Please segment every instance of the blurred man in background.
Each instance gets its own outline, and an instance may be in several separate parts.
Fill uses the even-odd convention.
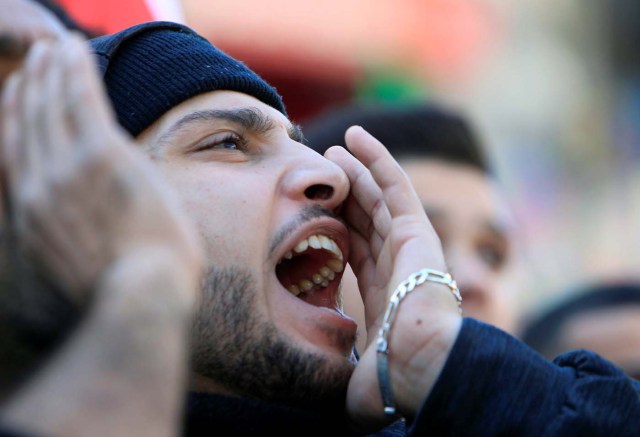
[[[576,290],[567,298],[550,308],[528,324],[523,331],[523,341],[547,357],[552,358],[564,352],[579,349],[591,350],[618,365],[631,377],[640,379],[640,283],[633,281],[592,283],[580,290]]]
[[[344,133],[350,125],[362,126],[383,143],[401,165],[410,178],[441,241],[448,265],[456,277],[463,299],[463,314],[495,325],[509,332],[515,332],[518,317],[513,292],[517,254],[514,224],[505,201],[498,188],[483,146],[471,123],[460,114],[436,104],[418,103],[391,106],[378,104],[354,103],[324,113],[304,125],[305,136],[309,145],[321,153],[333,145],[345,145]],[[345,280],[347,310],[362,318],[362,306],[354,277],[347,273]]]

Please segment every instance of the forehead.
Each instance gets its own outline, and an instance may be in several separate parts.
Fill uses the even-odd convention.
[[[564,348],[583,348],[591,350],[608,358],[619,364],[635,362],[635,371],[640,371],[640,304],[632,302],[616,305],[610,307],[596,308],[571,316],[562,327],[558,335],[560,344]]]
[[[275,126],[280,126],[285,129],[291,130],[291,124],[287,117],[276,109],[249,95],[233,91],[220,90],[206,93],[193,97],[183,102],[169,110],[138,136],[138,140],[144,142],[153,142],[172,129],[181,119],[199,111],[222,110],[233,110],[251,108],[255,109],[266,116]]]
[[[505,199],[498,190],[493,179],[480,170],[467,165],[456,164],[434,159],[415,158],[410,160],[401,160],[400,163],[410,178],[423,204],[428,208],[434,209],[449,216],[464,218],[471,220],[498,221],[505,225],[510,221],[509,214]]]

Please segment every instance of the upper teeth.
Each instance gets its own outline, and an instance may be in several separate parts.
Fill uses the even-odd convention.
[[[299,242],[293,250],[288,252],[284,256],[285,259],[291,259],[294,253],[301,253],[305,251],[310,247],[314,249],[324,249],[334,254],[335,258],[328,260],[326,264],[317,272],[312,274],[310,278],[300,280],[298,284],[293,284],[287,287],[290,292],[296,296],[303,292],[309,291],[315,286],[319,286],[324,287],[328,286],[329,282],[335,278],[335,273],[342,272],[344,267],[343,260],[343,254],[335,242],[327,236],[321,235],[313,235]]]
[[[305,251],[310,247],[314,249],[324,249],[331,252],[341,261],[343,261],[343,254],[335,242],[327,236],[321,235],[313,235],[299,242],[292,251],[288,251],[283,257],[287,259],[291,259],[294,253],[301,253]]]

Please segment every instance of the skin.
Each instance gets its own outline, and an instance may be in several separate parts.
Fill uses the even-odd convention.
[[[508,332],[515,332],[517,312],[511,288],[514,282],[515,264],[514,254],[515,246],[514,226],[503,198],[498,193],[492,180],[484,173],[470,166],[450,163],[444,160],[413,158],[398,161],[410,180],[441,242],[445,258],[450,271],[454,275],[463,298],[463,314],[495,325]],[[351,268],[347,268],[343,280],[345,296],[345,311],[359,321],[359,326],[364,326],[364,313],[356,279]],[[366,344],[366,336],[362,332],[357,343],[358,350],[363,350]]]
[[[194,329],[195,361],[194,390],[252,393],[256,382],[241,383],[237,362],[254,362],[246,369],[259,369],[269,362],[262,345],[275,342],[284,345],[295,344],[276,363],[281,363],[280,374],[292,366],[312,375],[327,374],[316,378],[296,378],[299,384],[315,384],[315,392],[338,374],[338,386],[345,387],[354,365],[352,346],[356,327],[354,321],[337,312],[306,304],[283,288],[275,273],[276,266],[286,251],[303,238],[318,233],[329,234],[348,254],[346,226],[331,214],[345,200],[349,189],[347,177],[340,168],[299,143],[291,123],[278,111],[250,96],[230,91],[216,91],[192,98],[170,110],[138,138],[166,180],[180,193],[187,213],[194,221],[204,245],[209,275],[202,294],[201,308]],[[260,125],[247,126],[223,116],[228,113],[242,118],[249,109],[266,121]],[[259,392],[268,399],[273,399],[292,382],[279,379]],[[186,117],[212,109],[219,111],[220,116],[199,118],[175,127]],[[229,339],[229,347],[213,338],[227,339],[230,332],[242,333],[241,338]],[[309,389],[300,386],[298,402],[307,402]],[[225,274],[231,284],[224,287],[217,285]],[[317,214],[307,214],[310,207],[323,208]],[[244,358],[225,359],[231,354],[238,354]],[[305,365],[294,364],[305,359],[311,364]],[[225,368],[213,374],[211,368]],[[244,329],[231,329],[241,323]],[[230,134],[243,140],[229,139]],[[231,297],[224,293],[233,288]],[[233,317],[234,311],[243,315]],[[232,388],[229,380],[237,383]],[[331,287],[337,288],[337,279]],[[274,372],[264,371],[264,376]]]
[[[255,326],[265,326],[308,363],[318,389],[327,381],[338,381],[317,398],[318,408],[346,392],[346,409],[355,429],[368,432],[385,424],[376,371],[375,344],[370,341],[355,369],[352,352],[356,324],[339,311],[323,308],[293,296],[280,283],[275,273],[278,260],[301,238],[319,232],[329,235],[337,242],[360,282],[368,339],[376,337],[391,291],[412,273],[424,267],[447,271],[440,243],[406,174],[381,144],[359,127],[350,128],[345,135],[353,156],[340,148],[329,149],[324,158],[302,145],[289,121],[278,111],[245,94],[217,90],[188,100],[166,113],[138,139],[166,183],[177,192],[185,215],[190,218],[203,246],[205,283],[197,305],[216,305],[225,299],[205,301],[207,291],[216,296],[226,286],[215,272],[230,273],[234,280],[249,276],[255,290],[244,293]],[[72,354],[53,367],[53,384],[37,383],[15,402],[10,415],[16,423],[28,425],[44,405],[58,399],[77,399],[38,424],[49,431],[78,423],[113,432],[115,422],[120,430],[143,429],[152,435],[170,433],[182,362],[178,353],[164,354],[180,350],[180,328],[159,324],[164,320],[180,325],[185,319],[154,313],[165,308],[166,293],[184,290],[185,283],[168,282],[162,275],[148,287],[153,271],[167,273],[170,264],[187,264],[177,272],[189,272],[193,257],[185,256],[184,241],[171,241],[167,247],[168,254],[179,254],[166,264],[145,268],[143,255],[97,271],[111,273],[102,285],[110,290],[123,289],[123,304],[105,307],[105,315],[79,337],[80,359]],[[461,319],[455,300],[445,285],[427,282],[405,298],[390,335],[389,376],[400,414],[411,419],[432,388],[460,329]],[[39,103],[34,122],[54,131],[35,138],[44,138],[62,128],[91,130],[93,122],[77,123],[89,114],[87,103],[72,92],[60,111],[75,107],[73,122],[40,123],[47,120],[49,99],[34,91],[25,92],[24,101]],[[123,255],[118,249],[156,248],[155,241],[175,232],[161,232],[152,225],[150,235],[144,234],[145,225],[121,239],[122,226],[110,228],[118,244],[101,246]],[[133,367],[117,367],[121,384],[107,384],[113,412],[91,408],[97,405],[74,393],[104,394],[105,385],[97,383],[129,354],[138,358],[124,361]],[[243,395],[242,388],[202,371],[193,376],[192,389]],[[65,84],[92,83],[89,68],[72,68],[74,80],[55,81],[55,77],[32,83]],[[237,122],[238,111],[251,111],[269,122],[250,125]],[[188,115],[201,110],[225,111],[226,117],[194,117]],[[73,57],[83,51],[77,43],[55,53]],[[215,331],[194,340],[214,344],[221,339]],[[228,143],[228,134],[240,130],[246,141]],[[78,378],[72,365],[86,365],[88,378]],[[266,346],[257,329],[248,331],[246,337]],[[92,139],[105,137],[117,142],[97,125]],[[75,280],[81,284],[96,273],[92,268]],[[145,242],[126,244],[142,230]],[[135,154],[119,155],[115,162],[135,160]],[[58,191],[54,184],[40,183],[38,188]],[[155,342],[134,341],[156,333]],[[142,214],[146,226],[159,218]],[[158,316],[149,329],[147,311]],[[47,168],[36,159],[27,161],[41,169]],[[335,280],[328,292],[334,295],[339,281]],[[207,324],[206,315],[201,313],[195,320]],[[35,210],[45,213],[39,202],[34,202]],[[56,92],[66,86],[51,86],[50,92]],[[25,202],[43,197],[25,196]],[[84,160],[71,160],[82,167]],[[85,141],[70,141],[75,147]],[[105,326],[118,330],[115,336]],[[35,62],[34,75],[41,69]],[[142,276],[128,276],[142,270]],[[100,292],[108,298],[115,293]],[[136,167],[128,175],[139,174]],[[137,201],[146,206],[142,195]],[[162,374],[163,382],[153,379]]]
[[[95,258],[112,261],[98,270],[90,267],[75,278],[73,272],[45,259],[45,266],[76,284],[97,281],[96,307],[79,334],[45,372],[5,410],[8,421],[37,432],[65,435],[175,434],[184,358],[180,333],[196,287],[189,272],[200,267],[190,234],[196,230],[205,249],[205,290],[218,295],[226,288],[219,270],[240,281],[227,283],[234,292],[245,288],[247,273],[256,289],[238,297],[248,299],[250,316],[273,327],[293,349],[322,360],[318,373],[339,374],[353,365],[349,340],[356,329],[352,319],[294,297],[282,287],[273,271],[291,241],[321,229],[341,244],[360,284],[368,338],[375,338],[391,291],[410,274],[424,267],[447,271],[440,242],[406,173],[379,142],[358,127],[351,127],[345,134],[352,156],[341,148],[328,149],[324,159],[303,148],[284,116],[250,96],[223,91],[204,94],[175,107],[143,135],[145,149],[168,186],[136,154],[125,151],[133,146],[115,134],[113,125],[91,122],[102,116],[88,56],[76,64],[73,58],[83,52],[78,40],[28,60],[24,78],[9,86],[2,105],[10,116],[3,119],[3,153],[10,194],[18,221],[25,217],[24,229],[43,236],[29,241],[39,249],[39,241],[47,241],[63,253],[74,246],[54,237],[55,231],[45,223],[50,215],[73,236],[77,224],[66,212],[67,201],[85,202],[80,211],[95,211],[114,243],[98,244],[109,256]],[[461,318],[451,293],[444,285],[427,282],[404,298],[390,335],[389,376],[400,414],[411,419],[437,380],[461,326]],[[347,382],[346,408],[355,428],[369,432],[385,423],[377,381],[375,344],[371,340]],[[194,110],[257,111],[269,121],[269,129],[244,128],[251,141],[227,145],[229,138],[206,145],[198,141],[218,134],[220,116],[188,126],[183,121]],[[133,233],[83,190],[87,183],[91,196],[100,193],[117,203],[132,190],[130,208],[118,212],[134,221]],[[202,389],[243,395],[237,387],[202,374]],[[49,171],[70,160],[80,185]],[[40,179],[36,187],[46,194],[21,189],[24,173]],[[181,208],[163,197],[172,186],[181,195]],[[108,177],[104,186],[89,177],[97,167]],[[57,163],[53,148],[63,145],[63,161]],[[100,140],[115,144],[116,156],[101,145]],[[56,73],[59,58],[73,67]],[[15,132],[22,134],[29,147],[19,147]],[[223,130],[238,129],[226,116]],[[149,217],[147,194],[154,200]],[[133,180],[142,175],[139,193]],[[78,245],[87,240],[76,234]],[[220,341],[215,335],[201,340]],[[179,218],[191,217],[195,225]],[[156,222],[170,226],[160,230]],[[259,333],[250,330],[249,340]],[[51,101],[68,103],[50,106]]]
[[[3,403],[0,413],[3,422],[30,433],[60,435],[174,435],[179,426],[186,364],[184,359],[189,325],[201,261],[201,250],[194,232],[175,199],[147,160],[134,149],[129,140],[115,125],[89,54],[80,39],[71,36],[55,43],[39,42],[32,48],[22,70],[10,77],[2,97],[1,157],[10,217],[24,250],[86,311],[80,328],[14,396]]]
[[[343,250],[362,284],[367,330],[377,332],[389,292],[411,273],[425,266],[446,270],[439,242],[407,177],[381,144],[361,129],[355,128],[347,133],[348,141],[360,162],[340,149],[328,150],[324,158],[299,143],[290,123],[281,113],[250,96],[230,91],[216,91],[194,97],[171,109],[138,138],[161,173],[181,196],[188,215],[193,218],[204,245],[207,267],[231,271],[238,266],[254,286],[254,291],[242,294],[242,299],[250,297],[254,326],[267,326],[294,351],[309,358],[317,389],[336,376],[343,386],[335,388],[341,392],[348,386],[347,406],[356,427],[376,428],[387,421],[382,415],[376,375],[374,347],[368,347],[350,379],[343,377],[353,370],[352,345],[356,326],[352,318],[305,303],[284,289],[275,275],[275,267],[285,251],[303,237],[320,231],[331,235]],[[399,317],[391,339],[399,352],[391,357],[399,406],[410,416],[415,411],[437,375],[427,364],[441,367],[459,327],[460,319],[455,302],[445,286],[426,284],[420,288],[433,291],[407,297],[413,301]],[[206,364],[201,363],[192,380],[194,390],[245,395],[242,389],[206,371]],[[225,117],[202,117],[203,112],[212,110],[234,112],[252,110],[268,121],[269,129],[248,128]],[[230,335],[216,320],[195,339],[196,344],[217,343],[222,335]],[[316,205],[330,211],[338,209],[347,226],[328,215],[302,220],[306,208]],[[256,346],[265,345],[260,328],[243,334]],[[427,327],[421,320],[430,313],[442,323]],[[206,298],[207,285],[202,301],[214,309],[220,300]],[[244,138],[228,144],[228,133]],[[431,352],[423,348],[432,342],[439,343]],[[321,396],[315,406],[327,406]],[[441,314],[425,307],[443,308]],[[287,230],[285,239],[276,238]],[[413,380],[419,373],[420,384]],[[301,399],[288,399],[293,404]]]
[[[204,291],[221,282],[212,269],[229,272],[230,266],[242,266],[246,271],[232,274],[236,280],[248,274],[256,288],[249,296],[256,321],[269,324],[292,349],[323,364],[317,371],[339,381],[333,392],[347,390],[347,409],[356,427],[371,430],[387,421],[381,414],[373,347],[368,348],[354,372],[352,351],[356,323],[339,313],[303,303],[284,290],[273,273],[287,243],[319,230],[335,238],[361,282],[368,332],[376,332],[390,290],[410,273],[425,266],[445,270],[438,241],[406,177],[383,147],[360,128],[346,134],[358,160],[340,150],[328,152],[325,160],[296,142],[289,122],[280,113],[248,96],[222,91],[191,99],[168,113],[141,136],[146,150],[170,185],[177,188],[187,215],[193,218],[204,246],[206,279]],[[161,347],[142,348],[137,336],[113,335],[140,331],[140,313],[158,308],[142,299],[133,306],[130,297],[143,295],[153,277],[153,291],[184,291],[191,268],[177,269],[177,280],[145,274],[161,265],[149,266],[148,244],[166,233],[154,232],[139,247],[128,240],[140,230],[117,238],[122,226],[109,227],[116,244],[90,243],[86,265],[68,249],[76,246],[57,237],[60,229],[72,231],[92,216],[73,222],[64,208],[52,209],[58,202],[78,200],[63,194],[74,191],[85,204],[79,211],[94,208],[109,221],[114,218],[88,197],[94,190],[105,189],[80,176],[74,189],[69,175],[95,170],[95,160],[71,159],[71,169],[49,164],[50,152],[59,145],[77,146],[101,137],[116,143],[125,141],[109,134],[114,126],[97,122],[95,131],[76,139],[74,129],[90,132],[95,120],[82,120],[96,111],[98,122],[104,114],[91,96],[99,94],[87,68],[78,68],[73,58],[83,50],[72,43],[48,58],[66,60],[75,68],[55,73],[57,63],[33,57],[23,82],[15,80],[3,105],[26,126],[11,131],[15,118],[7,118],[7,169],[22,160],[27,166],[9,176],[8,189],[23,238],[31,232],[33,253],[44,252],[43,263],[66,284],[79,303],[89,301],[83,294],[98,280],[97,305],[84,328],[51,365],[4,410],[9,421],[36,431],[75,433],[90,425],[94,434],[107,430],[144,430],[154,435],[170,432],[175,424],[175,397],[181,370],[176,352],[163,355],[160,350],[179,351],[181,330],[174,325],[153,325],[151,332],[173,340]],[[390,376],[400,411],[410,418],[434,381],[459,328],[460,320],[454,300],[442,285],[424,284],[424,293],[408,295],[408,309],[399,314],[391,339],[393,347]],[[203,105],[204,109],[258,108],[276,128],[250,133],[258,148],[237,160],[236,154],[211,157],[211,152],[185,153],[189,138],[159,136],[159,129],[168,128],[184,105]],[[9,52],[21,54],[30,43],[41,36],[56,38],[60,29],[56,22],[17,35]],[[29,142],[43,142],[47,165],[31,146],[26,158],[17,153],[16,133],[31,132]],[[101,383],[114,358],[131,355],[118,383],[109,384],[109,391]],[[233,393],[239,390],[209,376],[195,375],[194,384],[208,390]],[[96,148],[100,170],[105,161],[111,173],[116,173],[112,163],[137,159],[123,154],[109,161],[105,147]],[[44,410],[62,395],[68,401],[34,425],[34,412]],[[86,85],[92,92],[60,96],[55,91],[68,89],[60,84]],[[97,394],[114,400],[113,409],[95,410],[91,397]],[[178,240],[167,246],[170,264],[197,259],[197,256],[173,256]],[[20,174],[28,170],[38,182],[21,190]],[[73,268],[55,257],[58,252],[70,258]],[[132,218],[144,218],[146,225],[159,217],[136,214]],[[154,375],[165,374],[164,384],[153,384]],[[425,311],[432,314],[432,324],[421,323]],[[16,110],[18,100],[36,108]],[[309,218],[313,206],[326,212]],[[63,193],[57,202],[46,202],[49,196]],[[81,231],[77,243],[91,241]],[[49,102],[68,102],[50,110]],[[46,177],[40,177],[47,168],[57,169]],[[180,327],[182,317],[168,317]],[[130,251],[145,256],[126,258]],[[30,86],[44,82],[46,90]],[[58,212],[64,217],[46,222]],[[140,428],[141,420],[155,426]],[[164,256],[162,273],[169,272]],[[64,77],[73,69],[74,79]],[[43,82],[40,71],[49,72]],[[91,187],[83,194],[84,183]],[[136,167],[128,176],[139,173]]]
[[[358,280],[364,304],[368,343],[363,355],[350,381],[347,399],[347,412],[357,428],[367,431],[389,420],[382,415],[376,368],[375,334],[379,329],[391,290],[411,274],[425,266],[442,271],[447,271],[439,240],[425,213],[408,177],[382,144],[360,127],[350,127],[345,134],[346,143],[353,156],[341,147],[331,147],[324,155],[338,164],[346,171],[352,186],[351,195],[346,203],[345,212],[351,231],[351,255],[349,261]],[[428,282],[420,286],[421,293],[411,293],[405,298],[402,310],[398,312],[390,337],[389,376],[396,400],[398,413],[410,420],[432,388],[445,362],[461,326],[461,319],[457,305],[449,290],[441,285]]]

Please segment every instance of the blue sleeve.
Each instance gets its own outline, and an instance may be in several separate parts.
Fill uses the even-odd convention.
[[[577,351],[565,354],[550,362],[520,341],[496,328],[473,319],[466,318],[450,355],[431,393],[409,427],[410,435],[507,435],[530,436],[579,435],[640,436],[640,382],[627,377],[618,367],[591,352]]]

